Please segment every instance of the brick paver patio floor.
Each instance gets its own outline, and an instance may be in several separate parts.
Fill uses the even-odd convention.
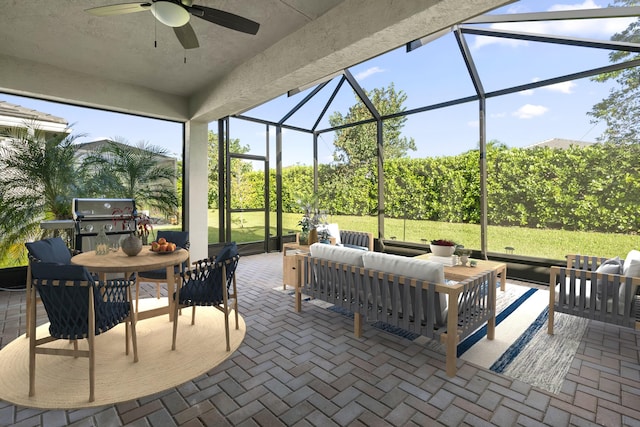
[[[247,334],[241,347],[224,363],[206,374],[175,388],[141,399],[101,408],[60,411],[47,411],[18,407],[0,400],[0,425],[33,426],[115,426],[120,425],[143,426],[281,426],[325,426],[486,425],[508,426],[621,425],[640,426],[640,332],[591,321],[560,394],[556,395],[460,361],[458,375],[451,379],[444,373],[444,357],[410,341],[367,326],[361,340],[353,337],[351,320],[306,302],[301,313],[293,312],[293,298],[272,289],[282,283],[281,253],[241,257],[237,275],[238,280],[240,311],[247,325]],[[24,333],[24,291],[0,291],[1,346]],[[144,296],[155,296],[155,286],[143,286]]]

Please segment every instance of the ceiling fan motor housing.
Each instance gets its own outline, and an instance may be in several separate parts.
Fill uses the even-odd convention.
[[[162,23],[171,27],[181,27],[187,24],[190,19],[190,13],[181,5],[170,1],[156,0],[153,3],[150,9],[155,18]]]

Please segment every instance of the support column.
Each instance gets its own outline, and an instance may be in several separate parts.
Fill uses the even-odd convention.
[[[189,233],[191,260],[208,258],[208,157],[207,153],[208,147],[208,122],[186,121],[185,126],[185,144],[183,169],[184,173],[183,187],[185,212],[184,217],[184,227]]]

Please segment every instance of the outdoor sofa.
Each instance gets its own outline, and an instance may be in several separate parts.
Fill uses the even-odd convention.
[[[461,283],[445,282],[443,264],[412,258],[317,243],[310,246],[310,254],[304,256],[301,289],[296,289],[313,298],[323,300],[352,313],[354,317],[354,335],[361,338],[363,319],[369,322],[379,322],[427,337],[441,340],[446,346],[446,373],[450,376],[456,376],[456,348],[458,343],[479,328],[487,324],[487,339],[493,339],[495,328],[496,286],[495,275],[489,271],[481,272],[476,276]]]

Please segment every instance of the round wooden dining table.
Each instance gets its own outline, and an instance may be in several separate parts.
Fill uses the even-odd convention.
[[[104,255],[97,255],[95,251],[89,251],[71,257],[72,264],[85,266],[90,272],[98,273],[100,280],[106,280],[107,273],[124,273],[127,278],[133,273],[166,268],[166,273],[168,292],[168,306],[138,312],[139,283],[136,279],[136,305],[137,319],[140,320],[165,314],[169,314],[170,320],[172,320],[174,302],[172,297],[175,286],[174,266],[180,265],[189,259],[189,252],[184,249],[178,249],[170,253],[159,253],[151,251],[149,246],[144,246],[137,256],[128,256],[122,250],[112,251]]]

